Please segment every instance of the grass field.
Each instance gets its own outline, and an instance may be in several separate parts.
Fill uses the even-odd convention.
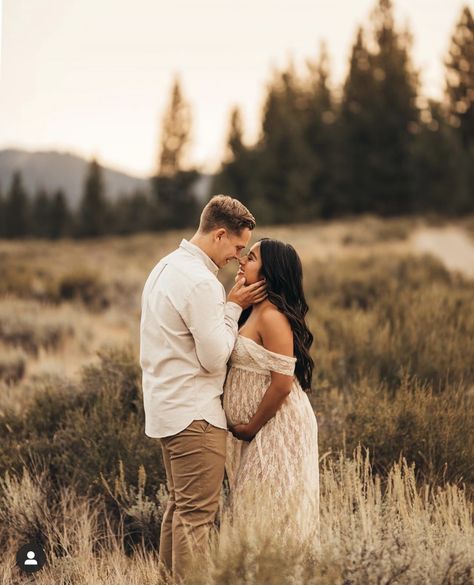
[[[316,364],[310,398],[318,420],[321,479],[321,522],[319,536],[304,547],[279,540],[276,528],[249,518],[245,525],[231,525],[223,508],[210,557],[196,566],[195,583],[279,585],[294,583],[350,585],[379,583],[461,585],[474,581],[474,217],[448,223],[434,218],[400,218],[385,220],[367,216],[358,219],[296,226],[258,227],[252,239],[267,235],[292,243],[302,256],[310,326],[315,338],[312,354]],[[49,564],[33,578],[40,585],[92,584],[97,585],[161,584],[157,576],[157,553],[161,516],[167,497],[159,444],[145,435],[138,359],[141,288],[154,263],[193,233],[188,231],[95,240],[50,242],[38,241],[0,241],[0,543],[2,554],[0,584],[26,583],[15,564],[16,549],[33,538],[44,544]],[[227,266],[219,276],[228,290],[237,266]]]

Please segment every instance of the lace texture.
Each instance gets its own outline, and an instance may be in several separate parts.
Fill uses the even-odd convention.
[[[260,486],[270,489],[272,513],[277,515],[288,514],[292,520],[289,524],[302,537],[319,529],[319,466],[317,421],[308,397],[295,377],[289,394],[273,418],[266,423],[250,443],[236,439],[229,431],[227,437],[226,471],[229,482],[232,510],[238,510],[243,493],[250,488],[258,490]],[[271,371],[289,375],[294,374],[296,358],[272,352],[249,338],[239,335],[230,358],[223,396],[223,404],[228,424],[247,423],[255,413],[271,381]],[[296,507],[290,495],[299,493]]]

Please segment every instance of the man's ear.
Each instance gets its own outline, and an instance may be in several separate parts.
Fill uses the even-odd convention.
[[[216,240],[220,240],[223,236],[224,234],[225,236],[226,231],[224,228],[220,228],[214,232],[215,238]]]

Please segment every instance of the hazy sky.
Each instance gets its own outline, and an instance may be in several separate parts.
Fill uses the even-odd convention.
[[[205,170],[214,170],[224,151],[230,107],[235,104],[241,105],[248,141],[257,135],[266,82],[270,79],[272,68],[286,66],[291,55],[301,71],[306,59],[317,57],[321,39],[327,42],[335,86],[345,77],[357,25],[366,23],[376,0],[132,0],[0,0],[1,45],[0,94],[0,148],[19,147],[31,150],[58,149],[89,156],[96,155],[102,163],[139,175],[149,175],[156,166],[160,122],[175,72],[180,74],[185,95],[192,105],[194,120],[191,159]],[[446,54],[450,37],[463,5],[463,0],[394,0],[398,25],[408,23],[414,35],[414,62],[421,70],[425,94],[440,98],[443,80],[442,60]],[[474,0],[466,2],[473,9]]]

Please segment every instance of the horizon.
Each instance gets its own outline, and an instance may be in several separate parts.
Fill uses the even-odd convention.
[[[166,19],[161,18],[160,6],[144,0],[138,0],[133,7],[116,6],[108,0],[95,7],[93,0],[82,0],[80,5],[62,3],[58,0],[45,0],[40,7],[29,0],[0,0],[0,150],[17,149],[29,152],[53,152],[67,153],[89,159],[96,157],[101,165],[142,179],[154,173],[158,153],[160,123],[170,96],[172,79],[179,74],[184,95],[192,106],[193,123],[189,162],[207,173],[215,173],[224,155],[231,106],[239,105],[243,116],[246,143],[252,143],[258,138],[265,88],[273,69],[282,69],[292,60],[301,74],[305,61],[318,58],[320,41],[325,41],[329,54],[332,89],[340,88],[348,69],[350,51],[359,24],[366,28],[375,0],[363,0],[355,5],[345,0],[322,0],[316,5],[305,0],[282,0],[278,12],[269,0],[263,0],[256,6],[248,0],[243,0],[238,11],[230,3],[207,0],[198,7],[178,1],[166,9]],[[397,30],[408,26],[413,35],[412,61],[420,76],[422,96],[439,99],[443,96],[444,72],[442,61],[447,52],[451,35],[464,5],[473,6],[473,2],[456,1],[448,4],[440,0],[420,0],[415,7],[407,0],[394,1]],[[45,4],[56,17],[45,20]],[[272,26],[267,23],[269,13],[273,17]],[[230,13],[233,25],[229,29]]]

